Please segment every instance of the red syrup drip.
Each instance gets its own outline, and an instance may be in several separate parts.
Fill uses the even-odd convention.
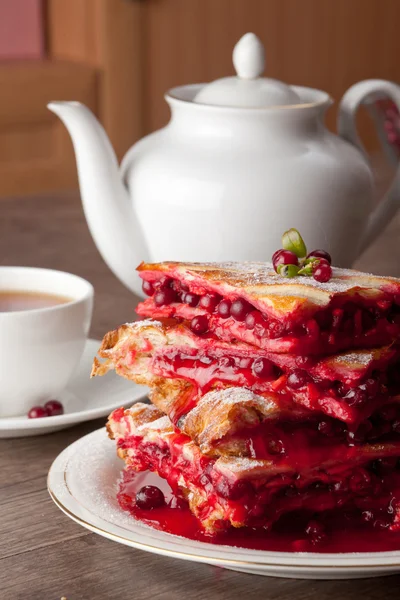
[[[363,377],[352,385],[347,385],[342,395],[352,391],[357,393],[359,385],[367,381],[377,383],[374,388],[362,393],[365,397],[362,401],[356,404],[338,394],[337,387],[344,382],[339,379],[340,373],[335,373],[332,380],[326,379],[322,380],[312,379],[298,389],[292,389],[288,383],[288,374],[293,373],[293,366],[287,366],[283,370],[269,360],[265,359],[270,371],[266,377],[256,375],[253,368],[254,360],[259,360],[258,355],[245,357],[233,354],[229,355],[214,356],[212,350],[208,353],[202,350],[193,350],[186,353],[179,349],[168,349],[155,355],[152,361],[152,368],[155,374],[167,378],[181,378],[191,382],[203,394],[227,385],[245,387],[258,394],[275,393],[283,408],[293,402],[310,410],[324,413],[345,422],[358,425],[363,419],[369,417],[373,411],[387,401],[388,395],[394,395],[399,388],[391,375],[386,387],[382,386],[383,374],[376,370],[372,373],[366,372]],[[187,403],[180,401],[178,409],[174,412],[172,420],[176,425],[178,420],[193,408],[197,402],[195,392]],[[394,367],[398,368],[398,362]]]
[[[166,507],[150,510],[143,510],[136,507],[134,500],[136,492],[143,484],[142,475],[125,471],[117,496],[120,507],[131,514],[135,519],[155,529],[192,540],[247,549],[270,551],[291,552],[341,553],[356,552],[378,552],[400,550],[400,531],[391,531],[387,528],[382,529],[364,521],[358,512],[331,511],[321,516],[328,534],[321,543],[313,543],[304,531],[313,515],[305,513],[292,513],[281,519],[277,525],[270,531],[252,528],[229,529],[229,531],[212,536],[204,532],[185,501],[177,498],[170,492],[166,494]],[[153,475],[157,479],[156,484],[161,482],[165,491],[165,482]],[[380,520],[380,515],[376,515],[381,524],[385,519]]]

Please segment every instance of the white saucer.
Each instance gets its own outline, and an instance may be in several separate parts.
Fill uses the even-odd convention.
[[[0,418],[0,438],[22,437],[48,433],[57,431],[78,423],[106,416],[113,410],[122,406],[130,406],[136,401],[144,399],[148,393],[148,388],[133,383],[118,376],[113,372],[108,373],[105,377],[89,379],[93,361],[101,342],[89,339],[86,343],[82,357],[79,364],[66,389],[58,399],[63,403],[65,411],[63,415],[38,419],[29,419],[25,416],[20,417]]]
[[[350,579],[386,575],[400,572],[400,552],[350,553],[337,554],[291,553],[250,550],[195,541],[155,530],[141,523],[119,508],[116,498],[116,486],[123,464],[116,456],[115,443],[108,439],[105,429],[101,429],[81,438],[63,451],[54,462],[49,472],[48,487],[52,499],[65,514],[82,526],[100,535],[120,543],[154,553],[186,560],[211,564],[230,569],[258,575],[311,579]],[[143,474],[143,484],[151,483],[152,474]]]

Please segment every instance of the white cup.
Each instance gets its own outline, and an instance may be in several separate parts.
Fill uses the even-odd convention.
[[[83,351],[91,320],[94,290],[91,284],[82,278],[65,272],[31,267],[0,267],[0,291],[18,291],[42,293],[70,298],[69,302],[44,308],[7,312],[0,312],[0,418],[27,414],[31,407],[56,398],[62,392],[78,363]]]

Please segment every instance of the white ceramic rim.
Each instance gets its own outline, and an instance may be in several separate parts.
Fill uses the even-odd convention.
[[[192,106],[197,110],[232,112],[236,112],[241,114],[248,113],[254,114],[255,111],[278,111],[292,109],[308,109],[320,107],[329,106],[333,103],[332,97],[325,91],[302,86],[290,86],[296,92],[301,95],[310,95],[310,101],[289,105],[262,106],[258,107],[228,106],[197,103],[192,101],[195,96],[206,84],[191,84],[172,88],[163,96],[170,105]],[[316,100],[311,100],[312,96]]]
[[[0,266],[0,291],[23,291],[57,295],[71,297],[71,301],[65,303],[47,307],[30,309],[19,311],[14,311],[0,312],[0,319],[9,319],[17,316],[28,315],[30,316],[35,314],[48,312],[68,310],[72,306],[86,301],[94,296],[94,289],[91,283],[79,276],[68,272],[58,270],[35,267],[11,266]],[[61,292],[55,289],[50,292],[51,284],[47,290],[44,285],[40,283],[40,276],[48,279],[52,278],[65,281],[64,286],[68,287],[68,281],[76,287],[80,288],[80,291],[70,295],[70,292]],[[38,277],[38,282],[34,284],[31,281],[25,285],[12,286],[18,284],[4,284],[2,275],[11,277],[21,277],[21,283],[24,282],[24,275],[28,274],[27,280],[31,280],[35,273]]]
[[[78,440],[65,449],[54,461],[49,471],[47,483],[50,496],[58,507],[73,520],[84,527],[102,536],[126,545],[154,553],[189,560],[233,568],[243,569],[256,567],[281,571],[294,568],[298,573],[308,570],[322,573],[326,571],[327,579],[341,571],[356,571],[368,569],[375,570],[389,569],[393,570],[400,568],[400,551],[332,554],[278,552],[251,550],[211,544],[183,538],[147,527],[132,518],[132,528],[130,529],[117,525],[97,515],[85,507],[75,498],[68,485],[68,470],[73,454],[84,448],[89,453],[91,438],[103,436],[105,444],[109,442],[105,429],[100,429],[89,434]]]

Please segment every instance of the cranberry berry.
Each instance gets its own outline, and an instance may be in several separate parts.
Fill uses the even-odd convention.
[[[202,335],[208,331],[208,318],[204,315],[200,315],[198,316],[193,318],[190,324],[190,328],[192,332],[198,335]]]
[[[236,321],[245,321],[247,314],[251,311],[251,306],[244,299],[238,299],[233,302],[231,306],[230,311],[231,316],[233,316]]]
[[[209,313],[213,313],[219,303],[221,299],[221,298],[218,294],[214,294],[212,293],[201,297],[200,300],[199,305]]]
[[[332,275],[332,269],[329,263],[322,259],[313,265],[313,276],[315,280],[321,283],[326,283],[331,279]]]
[[[245,320],[246,328],[251,330],[252,329],[258,324],[266,325],[266,323],[260,311],[256,310],[250,311],[247,315]]]
[[[332,260],[330,254],[324,250],[320,249],[314,250],[307,254],[307,250],[304,241],[299,232],[293,228],[285,232],[282,237],[282,249],[276,251],[272,257],[272,262],[274,270],[283,277],[290,278],[301,276],[313,276],[316,281],[324,283],[330,280],[332,276],[331,264]]]
[[[309,382],[310,378],[306,371],[299,369],[294,369],[290,374],[287,379],[287,384],[290,388],[295,389],[299,389],[304,386]]]
[[[191,307],[195,307],[198,305],[199,301],[199,296],[195,294],[188,292],[189,293],[185,293],[183,297],[183,302],[187,304]]]
[[[331,265],[332,261],[330,254],[324,250],[320,249],[318,249],[309,253],[306,258],[309,259],[314,258],[318,258],[326,260]]]
[[[45,407],[40,406],[33,406],[28,413],[28,418],[33,419],[46,417],[50,416]]]
[[[155,293],[154,298],[154,304],[159,307],[163,306],[168,305],[176,301],[176,295],[175,291],[171,288],[167,287],[159,290]]]
[[[259,357],[254,360],[252,366],[252,371],[255,376],[262,378],[268,378],[273,376],[273,364],[269,360],[265,358]]]
[[[146,510],[150,510],[162,507],[165,503],[165,498],[163,493],[158,487],[149,485],[143,487],[137,492],[136,497],[136,506],[141,509]]]
[[[278,274],[279,271],[279,267],[285,265],[294,265],[298,266],[298,258],[295,253],[288,250],[279,250],[275,252],[272,258],[272,262],[274,269]]]
[[[218,308],[218,313],[220,317],[225,319],[229,317],[230,316],[231,302],[228,300],[223,300],[219,303]]]
[[[47,402],[46,402],[44,406],[49,416],[58,416],[63,414],[64,412],[64,408],[61,402],[60,402],[56,400],[51,400]]]
[[[152,296],[153,295],[155,290],[153,285],[151,282],[144,280],[142,283],[142,289],[144,293],[148,296]]]

